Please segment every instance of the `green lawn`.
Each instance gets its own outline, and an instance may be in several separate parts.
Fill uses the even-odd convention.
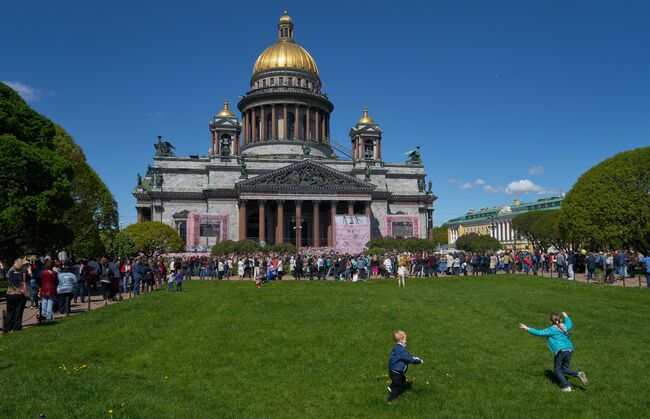
[[[171,295],[163,291],[72,317],[51,326],[33,328],[0,337],[0,385],[3,390],[0,418],[34,417],[42,411],[49,418],[76,417],[208,418],[227,417],[505,417],[610,417],[633,418],[650,416],[650,381],[647,377],[650,364],[650,292],[644,289],[628,289],[569,283],[543,278],[501,276],[477,278],[408,280],[406,289],[398,289],[394,281],[379,280],[368,283],[278,282],[256,289],[251,282],[185,282],[185,292]],[[566,310],[575,322],[572,337],[576,348],[571,367],[586,371],[592,383],[584,389],[574,380],[576,391],[565,395],[552,380],[552,356],[544,340],[517,329],[518,321],[545,328],[549,312]],[[426,360],[424,365],[411,367],[408,375],[414,386],[393,405],[386,405],[387,358],[392,347],[391,334],[398,327],[408,332],[410,352]]]

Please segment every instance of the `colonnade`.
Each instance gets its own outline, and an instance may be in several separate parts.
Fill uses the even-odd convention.
[[[488,225],[489,234],[501,242],[506,242],[515,241],[515,235],[517,240],[521,240],[521,238],[515,231],[512,226],[511,221],[501,221],[494,223],[494,228]],[[450,243],[454,243],[460,236],[460,226],[450,227],[449,230],[450,231],[449,236]]]
[[[280,104],[264,105],[252,107],[242,113],[242,141],[244,146],[261,141],[280,140],[296,140],[329,144],[329,114],[321,109],[305,105],[284,103]],[[267,123],[270,118],[270,125]]]
[[[239,239],[251,238],[249,232],[249,221],[254,212],[257,216],[257,242],[276,243],[294,242],[299,249],[304,244],[310,247],[334,246],[336,217],[339,213],[339,208],[343,206],[348,215],[360,214],[359,209],[362,203],[364,208],[363,213],[370,218],[372,214],[370,201],[342,201],[334,200],[326,202],[319,200],[292,200],[242,199],[239,203]],[[274,221],[274,228],[267,228],[267,220]],[[326,239],[322,240],[325,230],[321,230],[321,223],[326,229]],[[274,213],[274,220],[268,217]],[[309,231],[304,231],[306,225]],[[288,231],[290,237],[286,237]]]

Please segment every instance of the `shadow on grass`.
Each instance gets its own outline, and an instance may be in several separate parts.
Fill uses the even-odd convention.
[[[544,373],[545,378],[550,382],[559,387],[560,387],[560,383],[555,374],[553,370],[545,370]],[[579,389],[583,391],[587,391],[585,387],[581,385],[576,385],[575,383],[571,383],[571,387],[575,390],[575,389]]]

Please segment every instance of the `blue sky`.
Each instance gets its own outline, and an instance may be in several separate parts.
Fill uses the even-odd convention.
[[[650,145],[650,1],[498,1],[332,1],[328,2],[278,1],[221,2],[115,1],[24,1],[3,2],[0,6],[0,39],[4,40],[0,63],[0,80],[10,82],[36,110],[63,126],[84,149],[89,160],[117,199],[123,225],[135,222],[134,200],[130,194],[138,172],[143,173],[153,154],[156,135],[162,135],[176,146],[177,155],[206,154],[209,146],[208,119],[221,109],[223,98],[235,103],[246,92],[254,61],[262,50],[276,40],[276,21],[286,8],[295,22],[295,39],[316,58],[325,89],[335,106],[331,121],[332,139],[347,144],[349,129],[361,115],[364,104],[384,131],[382,147],[385,161],[405,161],[404,152],[419,144],[436,196],[436,224],[477,208],[512,202],[516,198],[527,201],[569,190],[581,173],[600,161],[620,151]]]

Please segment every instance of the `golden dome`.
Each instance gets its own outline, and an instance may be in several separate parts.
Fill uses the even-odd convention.
[[[318,68],[315,61],[307,51],[293,41],[293,23],[290,16],[285,12],[278,24],[280,31],[280,35],[278,41],[264,50],[256,60],[253,71],[253,75],[266,70],[277,69],[287,69],[300,70],[318,74]]]
[[[224,108],[218,113],[217,114],[218,117],[233,117],[234,115],[229,109],[229,104],[228,100],[224,100]]]
[[[358,124],[376,124],[376,123],[373,119],[368,116],[368,112],[367,107],[364,107],[363,113],[363,117],[358,120]]]

